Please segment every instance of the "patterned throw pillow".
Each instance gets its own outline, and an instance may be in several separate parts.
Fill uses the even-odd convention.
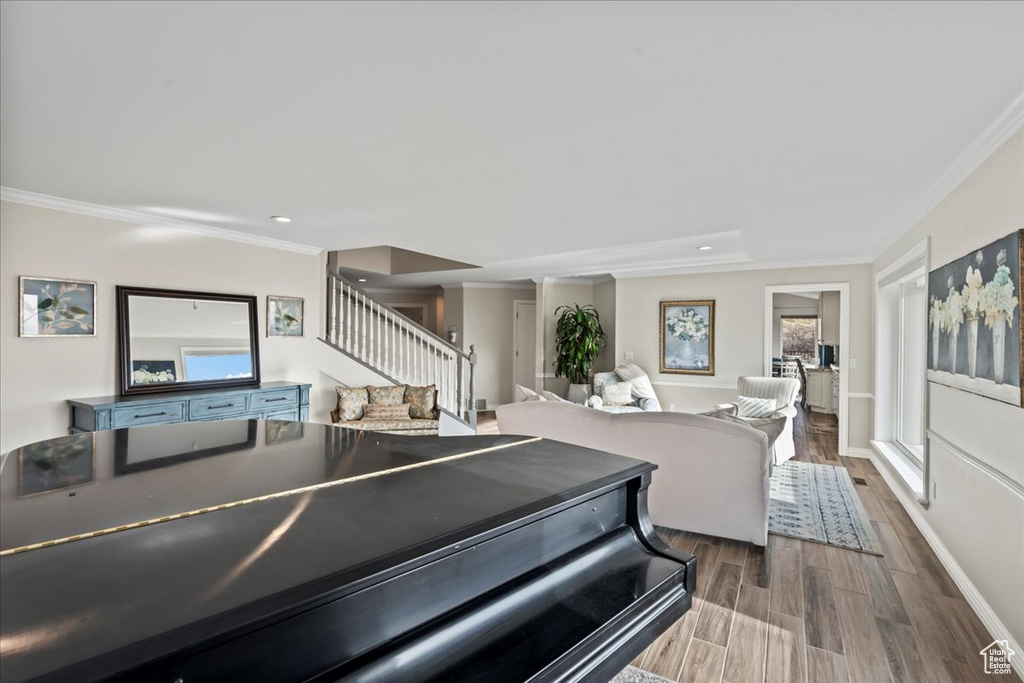
[[[607,384],[603,387],[603,391],[602,398],[605,405],[620,406],[629,404],[632,400],[632,384],[628,382],[619,382]]]
[[[369,405],[402,405],[404,401],[405,388],[404,384],[399,386],[367,386],[368,398]]]
[[[431,385],[421,387],[405,386],[404,397],[404,403],[409,405],[409,416],[413,418],[424,419],[433,419],[434,415],[436,388],[432,383]]]
[[[344,421],[351,421],[363,419],[364,414],[364,410],[368,403],[368,395],[366,387],[349,387],[337,386],[336,389],[338,397],[337,409],[339,414],[339,420]]]
[[[773,398],[754,398],[739,396],[736,401],[738,409],[737,412],[737,417],[753,418],[766,418],[776,411],[777,407],[777,401]]]
[[[364,420],[382,420],[387,421],[404,420],[410,418],[410,404],[404,404],[392,405],[386,404],[370,404],[366,407]]]

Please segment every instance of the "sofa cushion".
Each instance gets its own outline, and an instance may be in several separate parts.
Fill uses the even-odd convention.
[[[604,404],[610,406],[623,406],[632,403],[632,386],[630,382],[620,382],[605,384],[603,388],[602,397]]]
[[[603,396],[603,389],[605,385],[622,381],[617,374],[613,372],[603,372],[594,374],[592,384],[592,393],[596,396]]]
[[[558,403],[572,403],[552,392],[547,390],[540,390],[539,394],[543,400],[551,401]]]
[[[384,420],[388,421],[405,420],[410,419],[410,405],[406,404],[394,405],[370,404],[365,408],[364,415],[364,420]]]
[[[648,375],[638,366],[634,364],[624,364],[616,367],[614,372],[621,380],[630,382],[632,386],[632,395],[638,399],[655,399],[656,395]]]
[[[756,398],[740,396],[736,400],[737,408],[737,416],[748,418],[759,418],[768,417],[777,410],[777,400],[773,398]]]
[[[368,403],[368,393],[366,387],[351,387],[337,386],[336,390],[338,398],[337,407],[338,416],[341,421],[349,421],[362,419],[364,416],[364,410]]]
[[[532,397],[538,397],[539,395],[532,389],[516,383],[514,390],[514,402],[521,402],[529,400],[537,400]]]
[[[404,396],[404,403],[409,405],[409,417],[420,419],[434,419],[434,415],[436,394],[436,386],[433,384],[427,386],[417,387],[406,385]]]
[[[403,384],[398,386],[367,386],[368,398],[369,404],[390,405],[402,405],[404,401],[405,387]]]

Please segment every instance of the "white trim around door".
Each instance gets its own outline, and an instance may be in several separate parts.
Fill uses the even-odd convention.
[[[765,287],[764,327],[764,372],[766,377],[771,377],[772,362],[773,295],[778,293],[838,291],[840,295],[840,335],[839,438],[838,449],[841,456],[849,455],[849,389],[850,289],[850,282],[834,282],[832,283],[815,283],[780,285],[770,285]]]

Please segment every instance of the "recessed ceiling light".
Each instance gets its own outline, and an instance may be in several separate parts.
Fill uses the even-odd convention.
[[[365,278],[358,278],[358,282],[365,282],[368,280]]]
[[[271,219],[277,222],[284,223],[291,223],[291,219],[288,217],[279,215],[271,216]]]
[[[712,249],[712,246],[704,245],[706,246],[700,246],[699,245],[698,250],[703,251],[707,251]]]

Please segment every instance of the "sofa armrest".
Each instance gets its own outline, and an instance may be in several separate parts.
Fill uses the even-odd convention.
[[[716,406],[711,412],[723,412],[730,415],[735,415],[738,409],[737,403],[723,403]]]
[[[654,398],[639,399],[638,404],[641,409],[646,412],[658,412],[663,411],[659,401],[655,396]]]

